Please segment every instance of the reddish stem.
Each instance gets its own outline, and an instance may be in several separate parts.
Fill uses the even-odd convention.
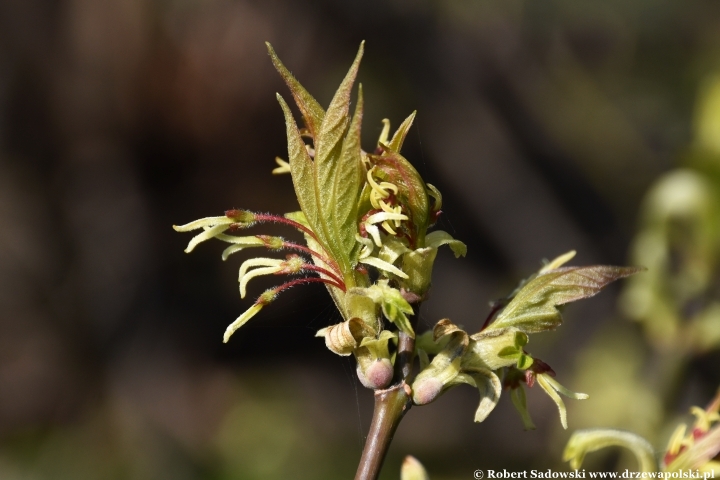
[[[332,285],[342,290],[344,290],[343,286],[334,282],[334,281],[328,279],[317,277],[303,277],[305,278],[296,279],[278,286],[274,290],[276,294],[281,292],[296,285],[303,284],[320,282]]]
[[[340,275],[339,268],[336,263],[328,258],[323,256],[307,247],[291,242],[283,241],[283,247],[286,248],[301,251],[317,258],[332,268],[334,272],[338,275]]]
[[[341,289],[343,292],[347,291],[343,281],[333,273],[321,267],[315,265],[309,264],[304,264],[303,269],[321,273],[329,277],[334,280],[337,284],[342,285]]]
[[[274,222],[284,224],[291,226],[308,234],[319,243],[321,243],[318,239],[314,232],[310,229],[299,223],[289,219],[288,218],[275,215],[257,213],[259,214],[255,214],[255,219],[258,221]]]

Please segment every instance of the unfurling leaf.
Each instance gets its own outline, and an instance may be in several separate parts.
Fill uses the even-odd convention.
[[[615,280],[629,276],[644,269],[640,267],[588,266],[586,267],[563,267],[540,274],[528,282],[517,292],[512,300],[498,316],[489,328],[494,329],[508,327],[514,327],[527,333],[534,333],[553,329],[560,325],[562,321],[558,306],[596,295],[607,285]]]
[[[289,166],[298,201],[312,230],[323,248],[337,263],[345,282],[353,286],[353,267],[356,263],[358,246],[355,239],[357,232],[358,201],[365,172],[361,157],[360,140],[360,127],[362,119],[362,92],[359,93],[358,104],[351,121],[349,114],[351,93],[363,52],[362,43],[356,58],[334,96],[326,113],[318,104],[285,68],[268,44],[268,49],[274,64],[287,83],[301,111],[314,142],[314,160],[309,154],[290,110],[285,101],[278,95],[285,117],[287,127]]]
[[[386,318],[397,326],[399,330],[414,338],[415,334],[412,328],[410,321],[406,316],[414,313],[410,304],[403,298],[401,293],[396,289],[388,286],[386,282],[381,281],[365,290],[368,296],[377,304],[381,306],[383,313]]]

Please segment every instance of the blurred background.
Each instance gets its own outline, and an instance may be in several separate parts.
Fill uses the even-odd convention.
[[[223,345],[223,329],[252,303],[237,293],[237,272],[243,253],[221,262],[221,243],[202,244],[191,256],[182,253],[191,235],[174,233],[171,226],[236,208],[282,213],[297,210],[289,176],[271,176],[275,156],[287,157],[284,121],[274,93],[290,96],[266,55],[265,40],[320,103],[326,106],[364,38],[367,46],[359,77],[365,91],[364,143],[371,149],[386,117],[396,126],[415,108],[419,113],[402,152],[445,197],[440,227],[468,244],[468,257],[458,260],[444,250],[436,263],[432,296],[420,313],[423,328],[446,316],[471,332],[480,330],[491,300],[504,296],[546,259],[576,248],[575,264],[643,264],[649,271],[565,310],[565,325],[556,332],[533,336],[527,349],[551,365],[568,389],[590,393],[589,401],[568,401],[570,430],[562,431],[554,403],[535,387],[527,395],[537,431],[525,432],[507,397],[484,424],[472,423],[478,393],[469,387],[453,389],[432,405],[411,410],[399,428],[381,478],[397,478],[402,457],[411,453],[424,463],[433,479],[465,479],[476,469],[568,468],[560,462],[563,445],[574,428],[621,427],[646,436],[660,452],[690,405],[705,405],[720,384],[720,227],[720,3],[712,0],[597,1],[471,0],[3,0],[0,11],[0,479],[335,479],[353,477],[371,415],[372,394],[356,381],[353,361],[331,354],[314,332],[340,320],[328,295],[320,285],[290,289]],[[588,456],[588,469],[634,468],[632,459],[612,450]],[[286,229],[268,225],[257,233],[295,235]],[[274,282],[251,284],[251,299]]]

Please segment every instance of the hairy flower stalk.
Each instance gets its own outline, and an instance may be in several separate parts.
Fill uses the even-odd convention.
[[[238,281],[241,299],[247,295],[251,279],[267,275],[290,275],[299,276],[265,292],[224,331],[224,342],[286,289],[303,284],[323,282],[344,320],[317,331],[329,349],[340,356],[355,356],[359,381],[375,391],[376,403],[372,424],[356,478],[362,480],[376,478],[396,426],[410,406],[430,403],[455,386],[467,383],[481,394],[474,421],[483,421],[498,403],[503,386],[511,388],[511,398],[529,429],[531,424],[521,383],[531,386],[536,382],[557,403],[562,425],[566,427],[565,407],[558,393],[578,400],[587,396],[568,391],[553,379],[551,368],[524,350],[531,334],[554,329],[562,323],[558,306],[594,295],[612,281],[633,274],[640,269],[604,266],[562,267],[575,253],[561,255],[527,280],[494,308],[480,331],[471,335],[447,319],[439,321],[432,332],[416,335],[414,318],[431,285],[432,271],[439,247],[447,245],[457,257],[466,255],[466,246],[446,232],[432,229],[441,213],[442,196],[437,188],[425,182],[409,161],[399,153],[416,114],[409,115],[393,134],[386,118],[376,146],[368,152],[360,146],[364,91],[359,84],[354,109],[350,108],[353,88],[364,49],[363,44],[327,108],[322,107],[291,74],[268,43],[269,58],[285,82],[303,119],[300,128],[283,96],[276,95],[285,119],[289,160],[277,157],[273,174],[290,174],[300,210],[282,216],[236,209],[226,211],[224,216],[210,217],[173,227],[180,232],[201,231],[190,240],[186,252],[213,238],[229,244],[222,253],[223,260],[240,251],[260,247],[272,252],[291,251],[285,258],[257,257],[244,260],[239,269]],[[304,237],[304,244],[262,234],[239,236],[237,232],[268,223],[278,223],[295,229]],[[420,370],[413,379],[414,358],[418,358]],[[422,472],[417,467],[411,478],[422,478]]]

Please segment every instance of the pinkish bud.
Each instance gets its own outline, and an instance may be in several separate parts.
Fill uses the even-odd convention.
[[[434,377],[429,377],[422,381],[416,382],[413,386],[413,402],[417,405],[424,405],[433,401],[441,394],[443,387],[442,381]]]
[[[362,384],[366,387],[374,390],[386,388],[392,380],[393,374],[393,367],[388,358],[382,358],[372,362],[366,369],[364,373],[358,364],[357,370],[358,376]]]

